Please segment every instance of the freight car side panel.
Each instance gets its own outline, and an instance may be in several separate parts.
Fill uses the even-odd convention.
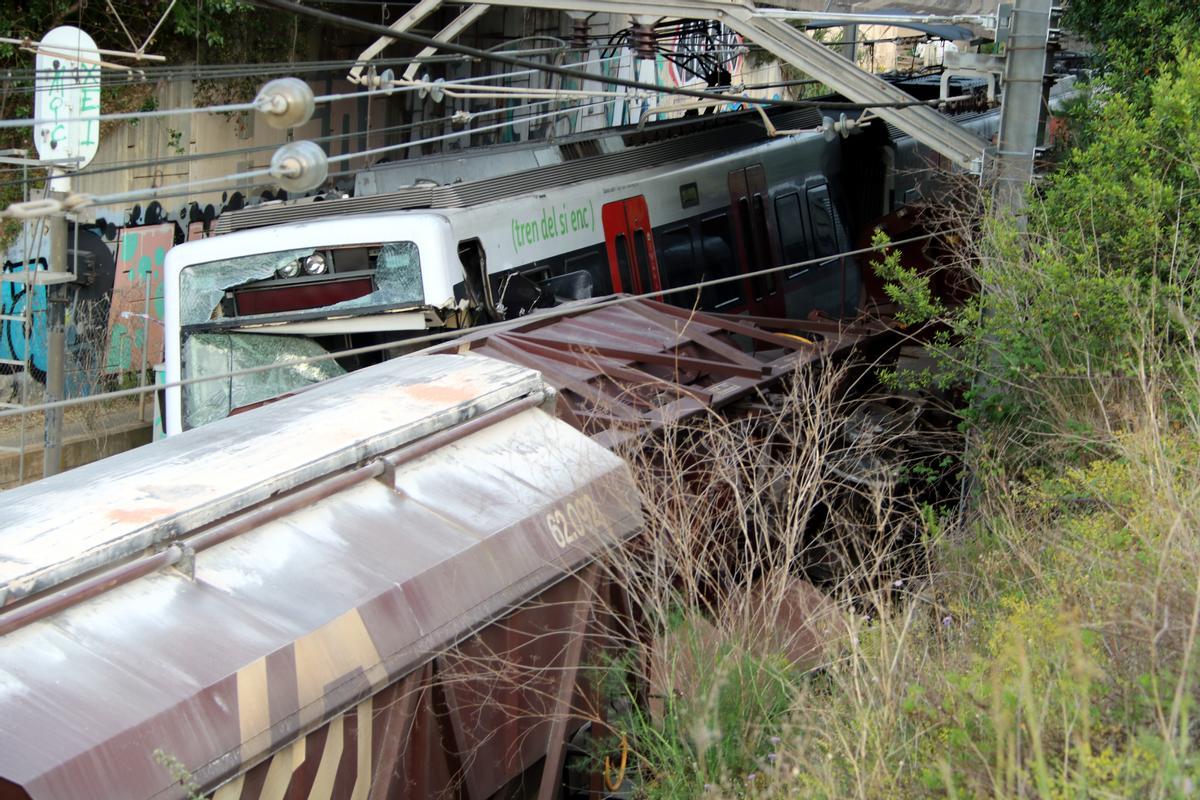
[[[389,450],[378,445],[399,411],[358,409],[352,394],[344,397],[341,439],[357,463],[387,456],[396,467],[195,554],[194,575],[169,569],[129,582],[14,630],[0,639],[0,786],[20,787],[24,797],[183,797],[170,766],[184,769],[208,793],[269,756],[292,756],[284,775],[258,775],[277,784],[306,763],[326,788],[331,775],[308,752],[315,731],[367,737],[374,715],[437,655],[566,577],[605,547],[618,546],[641,525],[637,495],[622,461],[535,405],[456,437],[456,426],[476,415],[477,402],[497,388],[464,381],[457,387],[435,381],[425,390],[394,377],[462,363],[511,387],[543,392],[535,373],[479,357],[417,357],[365,368],[345,379],[399,381],[393,404],[421,408],[426,438]],[[337,381],[174,439],[198,447],[230,426],[262,427],[322,409],[309,423],[330,422],[331,410],[309,396],[334,389]],[[31,486],[41,507],[72,506],[82,532],[108,508],[85,489],[44,481]],[[390,780],[395,761],[379,757],[357,762],[352,783]],[[282,443],[264,431],[255,447],[238,450],[243,461],[271,464]],[[530,753],[497,767],[489,781],[501,783],[529,764]],[[225,462],[211,453],[188,462],[193,481]],[[162,520],[175,499],[167,486],[158,486]],[[163,441],[140,450],[147,457],[165,453]],[[119,476],[122,459],[108,459],[106,468]],[[190,499],[194,490],[180,483],[179,497]],[[372,417],[383,429],[366,436]]]

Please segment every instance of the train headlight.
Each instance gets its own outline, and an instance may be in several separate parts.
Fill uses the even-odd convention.
[[[282,278],[293,278],[299,275],[301,270],[301,265],[298,260],[294,260],[277,269],[277,275]]]
[[[319,253],[314,253],[305,259],[303,267],[305,273],[309,275],[321,275],[327,272],[328,266],[324,256]]]

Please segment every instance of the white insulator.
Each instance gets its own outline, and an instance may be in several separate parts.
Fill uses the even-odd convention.
[[[821,130],[823,137],[826,142],[833,142],[837,137],[837,132],[835,128],[835,121],[830,117],[826,116],[822,118],[821,126]]]
[[[388,67],[378,76],[378,85],[387,95],[391,95],[395,87],[395,78],[394,71]]]
[[[270,126],[277,129],[286,129],[304,124],[312,117],[315,109],[314,95],[308,84],[298,78],[286,77],[272,80],[264,85],[255,100],[256,105]]]
[[[312,141],[302,140],[286,143],[276,150],[271,160],[270,173],[277,181],[280,187],[290,192],[303,193],[317,188],[325,181],[328,174],[328,159],[321,147]]]

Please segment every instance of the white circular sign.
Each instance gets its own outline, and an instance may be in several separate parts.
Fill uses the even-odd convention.
[[[44,35],[37,49],[34,117],[40,121],[33,129],[35,145],[41,160],[79,159],[74,163],[63,163],[60,168],[64,170],[76,170],[90,163],[98,150],[100,103],[100,55],[92,38],[85,32],[72,26],[59,26]]]

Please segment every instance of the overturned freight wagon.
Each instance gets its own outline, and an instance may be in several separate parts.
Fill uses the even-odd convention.
[[[7,493],[0,515],[0,798],[341,797],[494,796],[519,781],[558,793],[566,742],[583,724],[577,710],[592,691],[579,667],[603,641],[592,606],[608,589],[590,563],[601,549],[627,541],[640,527],[637,494],[620,459],[549,413],[555,397],[535,371],[478,355],[429,355],[395,360],[321,384],[302,394]],[[506,681],[497,653],[522,676]]]

